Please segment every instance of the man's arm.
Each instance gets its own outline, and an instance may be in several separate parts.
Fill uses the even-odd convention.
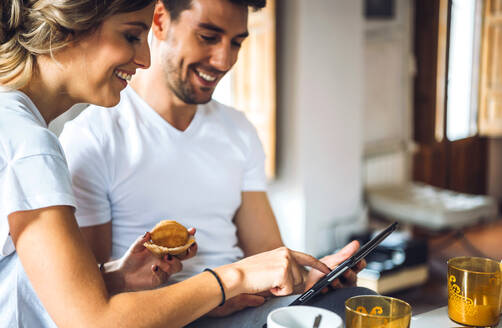
[[[239,243],[244,252],[244,256],[250,256],[257,253],[273,249],[284,245],[283,244],[278,226],[267,196],[266,192],[242,192],[242,203],[235,217],[235,223],[238,229],[238,233]],[[358,242],[352,242],[344,247],[340,252],[324,257],[321,261],[326,264],[332,269],[356,252],[359,247]],[[340,283],[339,279],[334,280],[333,287],[341,287],[344,285],[354,285],[356,282],[356,274],[366,266],[366,262],[362,260],[351,270],[349,270],[343,275],[345,284]],[[315,282],[322,278],[323,274],[319,272],[306,271],[305,267],[302,271],[306,285],[306,289],[310,288]]]
[[[238,231],[239,244],[243,251],[245,256],[249,256],[279,247],[284,246],[275,216],[269,202],[266,192],[248,192],[242,192],[242,202],[240,207],[235,216],[235,221]],[[302,273],[306,281],[309,272],[303,267]]]
[[[237,233],[240,245],[246,257],[262,252],[274,249],[283,245],[278,226],[267,196],[266,192],[260,191],[255,192],[247,191],[242,192],[242,203],[235,216],[234,221],[237,228]]]
[[[112,242],[112,226],[111,221],[103,224],[99,225],[84,227],[80,227],[80,230],[87,244],[92,251],[95,256],[98,263],[103,263],[109,261],[111,256]]]

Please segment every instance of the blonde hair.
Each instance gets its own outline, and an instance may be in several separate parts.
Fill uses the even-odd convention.
[[[90,32],[99,26],[106,18],[118,13],[131,12],[145,8],[155,0],[0,0],[0,7],[1,22],[0,29],[0,86],[12,89],[19,89],[25,86],[31,79],[35,66],[37,56],[50,54],[62,48],[80,36]]]

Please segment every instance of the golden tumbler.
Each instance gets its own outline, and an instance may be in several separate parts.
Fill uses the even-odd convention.
[[[350,298],[345,302],[346,324],[346,328],[408,328],[410,324],[411,314],[411,306],[407,303],[398,299],[390,297],[373,295],[369,296],[355,296]]]
[[[460,324],[471,326],[494,326],[498,324],[500,317],[500,312],[502,300],[501,285],[501,263],[490,259],[474,257],[457,257],[448,260],[448,314],[450,319]]]

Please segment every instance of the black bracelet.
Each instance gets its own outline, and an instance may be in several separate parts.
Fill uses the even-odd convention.
[[[205,271],[210,272],[216,279],[220,287],[222,294],[222,300],[220,304],[218,305],[220,306],[224,305],[226,300],[224,288],[222,283],[218,275],[212,269],[208,268],[207,268],[202,271]]]
[[[100,263],[99,266],[99,270],[100,272],[104,273],[104,263]]]

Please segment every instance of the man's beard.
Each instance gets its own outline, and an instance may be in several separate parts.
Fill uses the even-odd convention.
[[[209,102],[212,98],[212,92],[206,97],[202,98],[198,98],[195,91],[193,87],[188,80],[188,76],[190,71],[194,71],[189,67],[188,67],[186,80],[182,80],[181,77],[180,70],[175,68],[168,62],[167,65],[167,83],[169,88],[176,96],[178,98],[187,104],[204,104]]]

